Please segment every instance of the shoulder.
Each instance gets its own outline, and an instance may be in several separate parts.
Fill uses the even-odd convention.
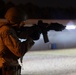
[[[4,25],[0,27],[0,31],[2,32],[6,32],[10,30],[10,27],[6,25]]]
[[[7,38],[5,37],[14,36],[16,35],[14,31],[11,27],[5,25],[3,26],[2,27],[0,33],[2,37]]]
[[[12,28],[6,23],[0,23],[0,34],[7,34],[12,31]]]

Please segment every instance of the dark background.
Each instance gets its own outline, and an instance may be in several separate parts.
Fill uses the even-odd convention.
[[[5,13],[7,10],[8,9],[13,6],[17,6],[23,9],[28,16],[29,19],[76,19],[76,4],[75,0],[0,0],[0,18],[4,18]]]
[[[6,2],[9,1],[13,2],[15,4],[24,4],[29,3],[29,2],[34,4],[40,7],[47,7],[45,6],[54,7],[60,7],[64,8],[65,7],[76,7],[76,0],[2,0]]]

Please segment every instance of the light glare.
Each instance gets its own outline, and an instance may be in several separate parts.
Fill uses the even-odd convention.
[[[67,25],[66,28],[67,29],[71,30],[69,29],[75,29],[76,27],[73,25]]]
[[[74,23],[71,21],[67,23],[69,24],[66,25],[66,29],[71,30],[71,29],[75,29],[76,28]]]

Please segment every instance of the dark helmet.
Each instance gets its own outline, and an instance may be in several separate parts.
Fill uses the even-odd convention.
[[[5,15],[5,17],[9,22],[14,23],[18,23],[25,20],[25,14],[23,10],[17,7],[12,7],[8,9]]]

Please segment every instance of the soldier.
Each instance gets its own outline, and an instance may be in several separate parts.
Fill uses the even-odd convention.
[[[7,22],[1,22],[0,25],[0,75],[20,75],[19,69],[20,71],[21,69],[21,68],[18,62],[18,59],[23,56],[24,56],[24,55],[34,44],[34,43],[33,39],[29,37],[28,39],[27,37],[27,40],[23,42],[20,41],[16,34],[16,33],[12,27],[16,25],[18,28],[20,24],[24,19],[23,18],[24,16],[22,11],[20,11],[20,9],[16,7],[10,7],[12,8],[8,9],[5,15],[5,20],[6,18]]]

